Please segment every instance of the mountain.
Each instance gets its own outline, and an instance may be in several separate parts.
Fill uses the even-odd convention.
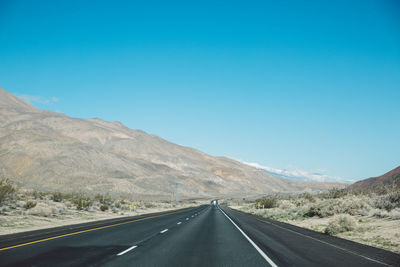
[[[213,157],[197,150],[171,143],[155,135],[148,134],[140,130],[133,130],[116,121],[108,122],[97,118],[91,119],[72,118],[56,112],[41,110],[25,102],[0,88],[0,175],[12,179],[22,187],[49,191],[103,193],[115,195],[130,195],[138,198],[169,199],[177,183],[179,198],[193,198],[217,196],[233,196],[244,197],[277,192],[296,192],[306,190],[317,190],[331,188],[332,184],[316,183],[298,183],[276,178],[265,172],[226,157]]]
[[[342,178],[338,177],[328,176],[327,174],[319,172],[310,172],[299,169],[295,170],[278,169],[265,166],[261,165],[257,163],[247,162],[241,161],[245,164],[256,168],[264,171],[270,174],[275,177],[280,178],[297,181],[318,182],[325,182],[340,183],[349,182]]]
[[[400,166],[398,166],[398,167],[380,176],[366,179],[359,181],[353,184],[348,187],[350,189],[368,189],[379,186],[384,185],[396,184],[400,185]]]

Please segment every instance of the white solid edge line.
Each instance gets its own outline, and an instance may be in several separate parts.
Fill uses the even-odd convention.
[[[124,254],[137,247],[136,245],[134,246],[133,246],[117,254],[117,256],[120,256]]]
[[[177,223],[178,225],[182,223],[180,222]]]
[[[382,265],[391,266],[391,265],[385,263],[378,260],[373,259],[368,257],[349,250],[347,249],[342,248],[333,244],[306,235],[283,227],[273,223],[258,219],[257,217],[256,220],[257,220],[264,223],[269,224],[282,229],[293,233],[319,242],[336,248],[344,251],[348,253],[353,254],[355,255],[371,261],[378,263]]]
[[[230,221],[240,232],[250,243],[269,264],[273,267],[278,267],[261,249],[241,230],[224,211],[218,207],[218,208]]]
[[[160,233],[164,233],[168,231],[168,229],[163,229],[165,230],[160,231]]]

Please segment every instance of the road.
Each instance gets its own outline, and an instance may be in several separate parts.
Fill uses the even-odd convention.
[[[57,228],[4,236],[0,236],[0,266],[7,266],[247,266],[384,266],[400,266],[400,255],[379,249],[332,237],[301,228],[236,211],[224,206],[207,205],[190,209],[84,224],[78,226]]]

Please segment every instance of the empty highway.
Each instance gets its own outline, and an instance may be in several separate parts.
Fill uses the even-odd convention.
[[[379,249],[332,237],[301,228],[243,213],[221,206],[208,205],[195,208],[85,224],[69,227],[62,227],[10,235],[0,236],[0,266],[6,266],[247,266],[400,266],[400,255]]]

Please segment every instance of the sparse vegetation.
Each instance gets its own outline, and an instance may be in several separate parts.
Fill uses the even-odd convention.
[[[97,194],[96,196],[95,194],[94,200],[95,200],[101,203],[102,204],[108,204],[112,203],[112,199],[109,195],[105,195]]]
[[[10,180],[6,179],[1,179],[0,182],[0,205],[4,202],[10,200],[11,200],[14,198],[16,189],[15,188],[12,184]]]
[[[304,193],[300,196],[302,197],[310,202],[314,203],[315,201],[314,197],[309,193]]]
[[[145,202],[144,205],[146,208],[154,208],[155,206],[153,203],[149,202]]]
[[[27,210],[35,207],[37,204],[35,201],[27,201],[24,205],[23,207]]]
[[[128,216],[160,211],[198,205],[196,202],[174,203],[168,202],[153,202],[129,199],[121,197],[116,198],[106,194],[104,195],[98,194],[94,196],[82,193],[43,192],[36,190],[21,189],[15,186],[10,180],[2,179],[0,182],[0,212],[1,216],[0,225],[0,234],[12,233],[62,225],[122,216]],[[133,207],[134,203],[135,209]]]
[[[344,189],[333,189],[327,192],[316,194],[305,193],[297,195],[278,195],[261,198],[254,201],[244,201],[231,203],[234,206],[238,205],[240,210],[272,219],[290,223],[332,235],[335,235],[398,252],[400,252],[400,186],[396,185],[386,186],[382,185],[371,190],[357,190],[351,191]],[[383,231],[390,232],[394,234],[386,236],[392,242],[381,242],[383,239],[371,238],[370,235],[376,235],[383,234]],[[257,204],[261,203],[261,209]],[[379,244],[374,242],[380,240]],[[399,244],[395,247],[393,244]]]
[[[93,202],[94,201],[90,198],[82,195],[82,194],[78,194],[80,195],[75,196],[73,200],[73,202],[78,210],[87,210],[92,206]]]
[[[312,217],[317,216],[321,218],[325,216],[324,215],[321,210],[321,208],[313,206],[312,206],[304,213],[304,217]]]
[[[34,189],[31,193],[34,199],[44,200],[43,199],[45,198],[46,194],[46,193],[35,190]]]
[[[51,196],[53,201],[58,202],[62,202],[63,198],[64,200],[64,195],[60,192],[53,192]]]
[[[100,208],[101,212],[102,210],[103,212],[108,210],[110,208],[106,205],[101,205]]]
[[[343,197],[347,195],[348,193],[349,192],[345,189],[340,189],[334,188],[330,190],[329,190],[327,194],[323,196],[325,197],[323,198],[332,198],[334,199]],[[321,196],[323,195],[322,193]]]
[[[327,234],[332,235],[336,235],[339,233],[341,233],[355,230],[357,225],[356,226],[356,222],[352,216],[345,214],[344,215],[340,215],[333,217],[324,231]]]
[[[277,206],[278,199],[275,197],[267,197],[269,198],[264,198],[256,200],[257,206],[258,208],[258,203],[261,205],[259,206],[267,209],[272,208],[273,208]]]

